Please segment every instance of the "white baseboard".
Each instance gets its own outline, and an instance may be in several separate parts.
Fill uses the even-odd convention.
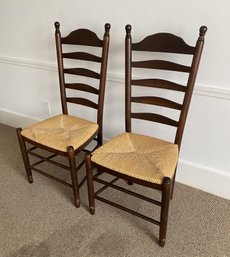
[[[9,111],[4,109],[0,109],[0,123],[13,127],[17,128],[18,127],[24,128],[40,120],[39,119],[27,116],[17,113]]]
[[[204,191],[213,194],[230,200],[230,174],[226,172],[222,172],[211,168],[199,165],[182,160],[179,160],[179,162],[177,172],[176,181]]]
[[[178,166],[176,180],[181,183],[188,185],[192,187],[197,188],[215,195],[228,199],[230,199],[230,174],[222,172],[206,167],[189,162],[184,160],[180,160]],[[26,127],[38,121],[38,118],[29,117],[18,113],[12,112],[2,109],[0,109],[0,123],[2,123],[14,127]]]

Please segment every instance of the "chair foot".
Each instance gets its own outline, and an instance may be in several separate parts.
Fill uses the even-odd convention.
[[[80,200],[76,200],[75,203],[75,205],[78,209],[80,206]]]
[[[29,183],[33,183],[33,179],[32,176],[28,176],[28,181]]]
[[[92,216],[95,212],[95,208],[94,207],[90,207],[89,210],[91,215],[92,213]]]
[[[159,240],[159,246],[164,247],[165,243],[165,239],[161,239],[163,240]]]
[[[133,185],[133,182],[129,181],[127,181],[128,186],[129,185]]]

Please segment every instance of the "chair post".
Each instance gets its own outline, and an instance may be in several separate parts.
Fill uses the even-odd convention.
[[[106,84],[106,80],[107,72],[106,74],[107,69],[108,59],[109,46],[110,38],[110,34],[109,34],[111,26],[109,23],[106,23],[104,27],[105,29],[104,35],[103,38],[102,57],[101,67],[100,74],[101,76],[99,86],[99,90],[98,107],[97,122],[99,126],[98,140],[98,144],[100,147],[103,143],[103,120],[104,104],[105,88]]]
[[[72,186],[74,198],[74,203],[77,208],[80,207],[80,200],[79,189],[77,175],[77,171],[75,158],[75,154],[74,150],[72,146],[70,146],[67,148],[67,152],[70,166],[71,178],[72,182]]]
[[[30,164],[27,152],[26,151],[26,146],[21,134],[22,129],[21,128],[17,128],[17,134],[20,147],[20,148],[22,155],[25,168],[27,176],[29,183],[33,183],[33,179],[31,170],[30,165]]]
[[[162,248],[165,244],[166,236],[168,217],[169,206],[171,194],[171,179],[167,177],[165,177],[163,181],[162,198],[161,214],[160,221],[159,241],[159,244]]]
[[[88,194],[89,206],[89,210],[92,215],[95,213],[95,204],[94,193],[93,176],[93,172],[91,162],[91,154],[86,154],[86,164],[87,180]]]
[[[170,199],[172,200],[174,191],[175,181],[177,168],[176,166],[174,174],[172,178],[171,191],[171,195]]]
[[[131,132],[131,88],[132,71],[131,67],[132,59],[132,52],[131,54],[132,48],[132,41],[131,32],[132,28],[131,25],[126,25],[125,29],[126,29],[125,49],[125,126],[126,132]]]

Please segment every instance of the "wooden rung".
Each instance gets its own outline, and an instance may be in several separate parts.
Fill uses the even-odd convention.
[[[102,60],[102,58],[98,56],[88,53],[84,52],[71,52],[67,53],[63,53],[62,56],[63,58],[74,59],[84,60],[88,61],[99,62],[99,64]]]
[[[169,70],[173,71],[184,72],[189,73],[191,70],[191,68],[192,67],[183,65],[168,61],[160,60],[149,60],[145,61],[135,61],[131,63],[131,66],[135,68],[143,68],[152,69]]]
[[[80,83],[66,83],[65,86],[65,88],[77,90],[91,93],[95,94],[99,94],[99,90],[98,89],[86,84]]]
[[[69,171],[71,169],[67,166],[62,164],[55,161],[51,160],[50,159],[58,155],[54,154],[48,157],[44,157],[40,155],[33,152],[31,152],[27,150],[28,153],[33,156],[42,160],[42,161],[37,162],[30,166],[34,167],[39,164],[43,162],[48,162],[52,164],[62,168]]]
[[[51,179],[55,181],[71,188],[72,188],[72,185],[66,182],[51,175],[41,170],[31,166],[31,169]]]
[[[82,105],[90,107],[96,109],[98,108],[98,105],[90,100],[84,98],[76,97],[67,97],[66,100],[68,102]]]
[[[131,83],[134,86],[142,86],[147,87],[160,88],[165,89],[178,91],[182,92],[186,92],[187,87],[173,82],[161,79],[134,79],[136,80],[132,80]]]
[[[153,113],[152,113],[131,113],[131,117],[133,118],[146,120],[150,121],[164,124],[176,127],[178,126],[178,121],[176,121],[167,117],[157,114]]]
[[[176,102],[172,101],[171,100],[159,97],[141,96],[139,97],[133,97],[131,98],[131,102],[146,104],[161,106],[173,109],[180,110],[182,109],[182,105]]]
[[[99,78],[101,77],[99,73],[93,71],[85,68],[65,68],[64,71],[65,74],[69,74],[83,76],[89,77],[97,79],[101,79]]]
[[[108,204],[120,209],[129,213],[133,214],[133,215],[143,219],[159,226],[160,226],[160,222],[156,220],[144,215],[130,209],[113,202],[110,201],[106,199],[99,196],[95,196],[95,199],[97,199]]]
[[[95,181],[99,183],[103,184],[107,187],[111,187],[115,189],[123,192],[133,196],[141,199],[156,205],[161,206],[161,202],[155,200],[139,194],[132,191],[128,190],[124,188],[113,184],[113,183],[117,181],[118,180],[115,180],[116,178],[110,182],[104,181],[100,179],[96,178],[94,178],[94,182]],[[100,189],[94,194],[97,195],[101,192],[98,192],[102,189]]]

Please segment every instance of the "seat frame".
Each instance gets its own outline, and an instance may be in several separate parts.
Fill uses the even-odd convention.
[[[58,69],[62,109],[62,113],[68,115],[68,108],[67,103],[73,103],[97,109],[97,123],[99,127],[97,131],[86,141],[81,146],[76,149],[71,145],[67,147],[66,151],[57,150],[36,142],[25,137],[21,133],[23,128],[17,128],[17,134],[28,181],[33,184],[32,170],[37,172],[66,186],[70,187],[73,191],[74,203],[76,207],[80,207],[80,198],[79,189],[86,180],[85,176],[79,184],[77,172],[85,163],[85,157],[77,166],[75,157],[82,151],[85,152],[90,152],[89,150],[85,149],[93,139],[96,141],[96,145],[93,150],[102,145],[103,135],[103,117],[104,99],[106,79],[108,57],[110,34],[109,36],[110,24],[106,23],[104,27],[105,29],[103,40],[99,39],[95,33],[88,29],[78,29],[71,32],[67,37],[62,37],[61,35],[59,22],[55,22],[55,37],[57,56]],[[72,74],[68,69],[64,68],[64,58],[74,59],[97,62],[100,63],[100,74],[83,68],[75,68]],[[47,162],[69,172],[71,176],[71,184],[38,168],[36,166],[44,162]],[[85,54],[81,52],[67,53],[63,53],[62,46],[63,44],[76,45],[82,45],[92,47],[98,47],[102,48],[101,57],[95,56],[91,54]],[[98,90],[92,86],[79,83],[71,84],[65,82],[65,74],[71,74],[99,79],[99,88]],[[89,100],[77,97],[72,98],[66,97],[66,89],[69,88],[91,93],[98,94],[98,103],[96,104]],[[64,156],[68,158],[69,166],[53,160],[58,155]],[[36,149],[42,149],[52,153],[50,156],[46,157],[40,154],[36,153]],[[29,155],[35,157],[39,160],[31,164]]]
[[[189,46],[180,38],[174,35],[166,33],[161,33],[152,35],[137,43],[132,43],[131,32],[131,26],[127,24],[126,29],[125,58],[125,111],[126,115],[125,120],[126,128],[126,132],[131,132],[131,118],[142,119],[177,127],[174,143],[180,148],[183,133],[194,86],[202,52],[204,43],[204,37],[207,30],[206,26],[201,27],[198,39],[195,47]],[[172,199],[176,173],[176,169],[172,178],[166,177],[163,178],[162,184],[157,184],[132,177],[115,171],[91,161],[91,154],[86,154],[87,183],[88,187],[89,209],[91,214],[95,214],[95,199],[99,200],[130,213],[145,220],[160,226],[159,235],[159,245],[163,247],[165,244],[169,207],[170,199]],[[175,123],[175,121],[160,115],[141,113],[132,113],[131,108],[131,102],[148,103],[149,99],[145,100],[137,97],[131,97],[131,84],[140,85],[140,81],[136,80],[132,80],[132,67],[151,68],[152,68],[188,72],[189,75],[186,87],[182,88],[180,85],[168,86],[164,83],[158,88],[163,88],[181,91],[185,93],[183,103],[180,108],[180,112],[179,121]],[[161,208],[160,217],[159,221],[102,197],[98,195],[108,188],[112,188],[154,204]],[[132,61],[132,51],[143,51],[164,52],[168,53],[171,52],[176,53],[193,55],[191,67],[176,64],[157,60],[154,64],[148,61],[144,64]],[[134,183],[160,191],[161,191],[161,201],[155,200],[114,184],[120,179],[127,180],[130,185]],[[161,98],[156,98],[155,104],[160,106],[169,107],[169,102],[165,101]],[[109,182],[99,178],[103,173],[107,173],[116,177]],[[104,185],[94,193],[94,181]],[[164,49],[164,37],[169,37],[169,42]],[[157,44],[151,45],[151,39],[157,40]],[[150,87],[150,79],[146,83]],[[93,169],[97,170],[96,174],[93,173]],[[172,44],[174,47],[170,48]]]

